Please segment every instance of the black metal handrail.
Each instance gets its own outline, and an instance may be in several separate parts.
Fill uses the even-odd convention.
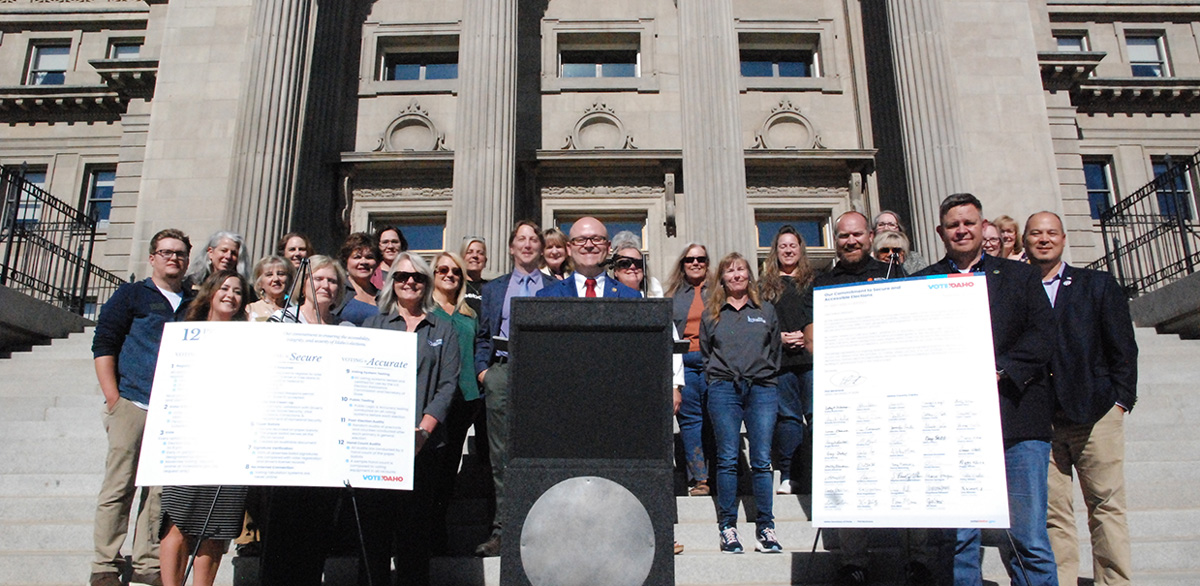
[[[1106,254],[1087,267],[1107,271],[1114,275],[1131,298],[1162,287],[1179,278],[1193,273],[1200,260],[1200,227],[1197,223],[1195,172],[1200,166],[1200,150],[1180,162],[1166,158],[1166,171],[1144,186],[1106,210],[1101,214],[1101,227]]]
[[[0,168],[0,284],[90,319],[95,319],[101,306],[124,281],[115,275],[94,265],[91,260],[95,245],[97,221],[25,179],[26,166]]]

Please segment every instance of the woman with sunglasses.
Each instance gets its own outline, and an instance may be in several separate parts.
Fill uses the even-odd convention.
[[[446,431],[441,423],[446,421],[459,380],[462,350],[452,322],[433,314],[438,307],[433,294],[434,271],[420,256],[409,252],[402,252],[397,256],[380,299],[380,313],[367,319],[363,327],[415,333],[417,350],[415,430],[415,454],[412,491],[360,490],[359,506],[367,511],[361,515],[366,550],[366,566],[376,583],[385,583],[389,574],[394,542],[396,572],[400,583],[427,584],[429,580],[432,529],[434,522],[437,457],[436,448],[445,444]]]
[[[182,586],[189,553],[196,549],[193,585],[211,586],[214,582],[221,560],[230,540],[241,534],[248,486],[163,486],[162,493],[160,541],[161,577],[165,586]],[[247,281],[234,270],[222,269],[213,273],[200,285],[197,297],[188,310],[184,321],[246,321]],[[198,549],[194,546],[196,539],[201,539]]]
[[[658,280],[648,275],[641,249],[641,239],[629,231],[620,231],[613,237],[611,245],[613,252],[611,263],[614,278],[623,284],[637,291],[641,292],[643,297],[652,298],[662,298],[664,294],[661,284]]]
[[[903,234],[896,231],[886,231],[877,234],[872,245],[872,252],[876,259],[889,265],[888,278],[902,278],[907,276],[904,265],[909,255],[909,239]]]
[[[797,494],[799,486],[793,479],[799,477],[799,467],[802,463],[801,451],[806,421],[811,420],[813,390],[812,355],[808,349],[803,331],[804,326],[812,322],[811,310],[805,296],[810,295],[814,272],[807,258],[805,240],[792,225],[783,225],[774,237],[767,257],[763,265],[759,291],[763,299],[774,305],[780,322],[782,353],[778,381],[779,409],[774,431],[774,442],[780,474],[780,483],[776,494]]]
[[[707,463],[712,457],[711,449],[706,451],[704,437],[711,434],[704,408],[707,390],[699,341],[701,320],[709,293],[707,284],[708,262],[707,250],[704,245],[694,242],[686,245],[676,262],[665,295],[673,299],[673,319],[676,329],[689,344],[688,352],[683,355],[684,377],[680,407],[676,415],[686,462],[690,496],[706,496],[711,493]]]
[[[437,508],[434,519],[436,531],[434,549],[444,550],[447,539],[446,528],[446,514],[454,491],[463,449],[469,427],[478,424],[476,438],[487,437],[477,432],[483,428],[484,410],[478,382],[472,368],[461,368],[456,390],[443,426],[447,437],[446,445],[439,449],[437,480],[435,495]],[[465,280],[467,272],[466,262],[457,253],[446,251],[438,255],[434,262],[433,297],[436,304],[433,315],[452,324],[458,339],[461,364],[472,365],[474,357],[474,341],[477,330],[477,315],[469,306],[466,296]],[[484,462],[488,457],[485,441],[480,441]]]

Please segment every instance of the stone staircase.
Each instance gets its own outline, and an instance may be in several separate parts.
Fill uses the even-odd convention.
[[[0,585],[78,585],[86,582],[91,546],[92,513],[103,467],[105,440],[100,421],[101,398],[92,367],[90,330],[0,361]],[[1200,440],[1200,341],[1184,341],[1140,327],[1136,332],[1141,352],[1140,402],[1127,421],[1127,479],[1136,584],[1154,586],[1200,585]],[[718,552],[714,504],[711,499],[679,497],[676,539],[686,547],[685,553],[676,557],[676,584],[828,584],[837,569],[836,538],[824,536],[815,553],[811,553],[816,532],[808,522],[809,501],[807,496],[776,496],[775,504],[779,537],[787,550],[781,555],[723,555]],[[442,585],[499,584],[499,558],[442,557],[434,560],[435,580]],[[486,535],[482,514],[483,500],[469,496],[454,503],[450,532],[452,553],[466,552]],[[901,540],[894,532],[877,536],[871,571],[880,584],[903,584]],[[994,584],[1009,584],[994,548],[985,549],[985,577]],[[234,584],[233,555],[226,555],[217,583]],[[1081,504],[1078,519],[1081,535],[1087,535]],[[333,567],[352,568],[348,560],[333,561]],[[1081,576],[1091,575],[1090,565],[1084,565]],[[744,497],[743,506],[753,507],[752,499]],[[1091,554],[1084,542],[1084,560]]]

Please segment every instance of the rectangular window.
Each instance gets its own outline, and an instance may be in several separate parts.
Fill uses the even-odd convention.
[[[458,76],[458,35],[438,35],[436,36],[393,36],[380,38],[378,80],[389,81],[416,81],[455,80]]]
[[[115,40],[110,43],[107,59],[139,59],[140,53],[142,46],[142,41],[136,40]]]
[[[61,85],[65,83],[65,74],[69,67],[70,59],[70,45],[62,43],[47,43],[45,44],[36,44],[31,46],[26,85]]]
[[[1098,221],[1104,212],[1115,203],[1115,183],[1113,179],[1110,159],[1102,160],[1085,160],[1083,164],[1091,218]]]
[[[819,35],[814,33],[740,33],[739,38],[739,56],[741,77],[750,78],[807,78],[820,76],[818,55]]]
[[[441,214],[408,214],[401,216],[372,216],[371,221],[371,233],[384,226],[394,226],[400,229],[408,243],[408,250],[421,254],[429,259],[430,255],[444,250],[445,216]]]
[[[1126,36],[1126,46],[1131,68],[1131,72],[1134,77],[1170,77],[1162,35]]]
[[[640,35],[636,33],[563,33],[558,35],[559,78],[629,78],[640,77]]]
[[[97,222],[98,228],[103,229],[107,228],[113,199],[116,175],[116,171],[113,167],[89,169],[85,194],[85,203],[84,208],[87,214]]]
[[[1172,217],[1182,214],[1185,220],[1190,220],[1195,217],[1193,208],[1195,201],[1192,179],[1187,173],[1177,175],[1172,179],[1166,181],[1157,187],[1157,197],[1160,214]],[[1168,173],[1170,168],[1165,157],[1152,159],[1153,172],[1156,179]]]
[[[767,217],[760,216],[756,218],[757,241],[759,249],[764,252],[768,250],[775,236],[784,225],[791,225],[802,236],[806,248],[818,248],[827,246],[825,239],[823,221],[816,219],[802,218],[789,218],[772,215]]]
[[[1085,52],[1089,50],[1087,35],[1071,33],[1055,34],[1057,50],[1061,52]]]
[[[17,224],[36,224],[40,219],[42,203],[35,195],[23,190],[21,194],[17,212]],[[43,169],[27,169],[24,175],[24,180],[44,192],[47,186],[47,172]],[[44,196],[44,193],[39,195]]]

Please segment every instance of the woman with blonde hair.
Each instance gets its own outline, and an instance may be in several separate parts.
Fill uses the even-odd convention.
[[[294,275],[294,268],[290,262],[282,256],[271,255],[262,258],[254,266],[251,281],[259,300],[247,306],[246,310],[250,321],[265,321],[276,311],[282,309],[287,293],[291,286]]]
[[[573,271],[573,262],[568,254],[567,237],[558,227],[552,227],[543,232],[545,244],[543,248],[541,267],[542,273],[556,280],[560,281]]]
[[[990,222],[995,225],[1000,232],[1001,242],[1001,247],[998,257],[1024,262],[1026,258],[1023,247],[1019,223],[1011,217],[1006,215],[1001,215]]]
[[[702,322],[700,340],[708,384],[708,405],[717,447],[717,499],[721,552],[741,553],[743,548],[737,529],[737,471],[743,423],[749,442],[749,459],[752,491],[756,506],[756,550],[766,553],[783,552],[774,531],[771,456],[772,435],[778,408],[777,382],[782,342],[779,324],[773,304],[760,300],[749,263],[741,254],[735,252],[725,255],[709,278],[710,292]]]

